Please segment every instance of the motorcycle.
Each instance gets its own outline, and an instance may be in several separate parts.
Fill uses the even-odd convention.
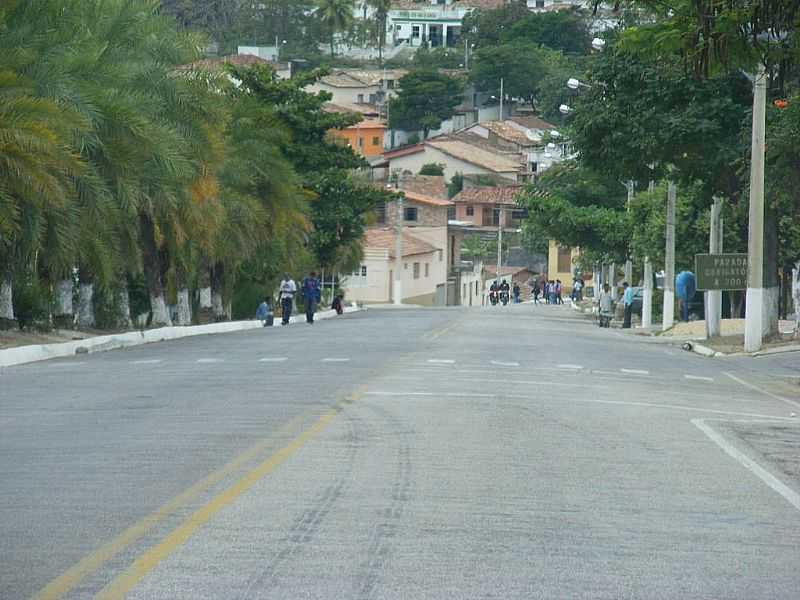
[[[498,303],[498,292],[495,290],[490,290],[489,295],[489,299],[492,306],[496,306]]]
[[[500,295],[500,300],[503,306],[507,305],[509,301],[509,292],[506,290],[501,290]]]

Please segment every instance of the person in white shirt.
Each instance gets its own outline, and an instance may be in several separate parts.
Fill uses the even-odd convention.
[[[294,297],[297,289],[294,280],[287,274],[284,275],[279,287],[279,298],[282,309],[282,325],[288,325],[292,310]]]

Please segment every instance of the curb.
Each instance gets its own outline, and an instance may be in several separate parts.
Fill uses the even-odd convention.
[[[32,345],[0,350],[0,368],[83,354],[94,353],[188,337],[241,331],[264,328],[260,320],[226,322],[203,325],[179,327],[167,327],[94,337],[78,340],[39,345]],[[316,313],[315,319],[322,320],[331,318],[337,315],[333,309]],[[305,322],[305,315],[297,315],[290,318],[290,324]],[[364,309],[356,307],[344,307],[345,314],[358,312]]]

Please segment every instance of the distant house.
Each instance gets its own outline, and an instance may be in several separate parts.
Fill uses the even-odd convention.
[[[505,187],[475,187],[465,188],[452,199],[456,212],[455,220],[461,223],[470,223],[476,228],[490,228],[496,230],[502,220],[502,228],[519,228],[522,222],[527,216],[527,209],[517,206],[516,196],[521,190],[521,186],[507,186]]]
[[[405,43],[413,47],[421,46],[423,41],[434,47],[452,47],[458,45],[462,35],[462,23],[464,16],[476,8],[489,9],[501,7],[507,0],[393,0],[387,21],[388,37],[396,43]]]
[[[398,80],[408,72],[402,69],[371,70],[363,69],[337,69],[310,85],[306,87],[306,91],[313,93],[324,91],[332,95],[331,103],[344,106],[357,105],[370,105],[374,107],[381,107],[387,100],[395,94],[394,90],[399,87]]]
[[[383,157],[390,172],[407,171],[417,174],[424,164],[433,163],[442,164],[445,178],[449,181],[456,173],[465,174],[479,174],[496,175],[512,183],[524,180],[524,166],[519,162],[518,157],[501,155],[468,143],[453,136],[440,136],[416,145],[386,152]]]
[[[564,290],[571,292],[572,288],[572,284],[576,273],[576,263],[580,256],[580,249],[563,246],[554,240],[550,240],[548,252],[548,279],[553,280],[561,280]],[[582,276],[587,280],[591,278],[591,273],[583,273]]]

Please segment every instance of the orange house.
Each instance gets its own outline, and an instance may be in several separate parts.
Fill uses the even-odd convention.
[[[365,118],[364,120],[343,130],[332,131],[331,134],[347,143],[358,154],[366,158],[370,158],[382,155],[384,151],[384,135],[386,127],[384,123],[377,119],[373,119]]]

